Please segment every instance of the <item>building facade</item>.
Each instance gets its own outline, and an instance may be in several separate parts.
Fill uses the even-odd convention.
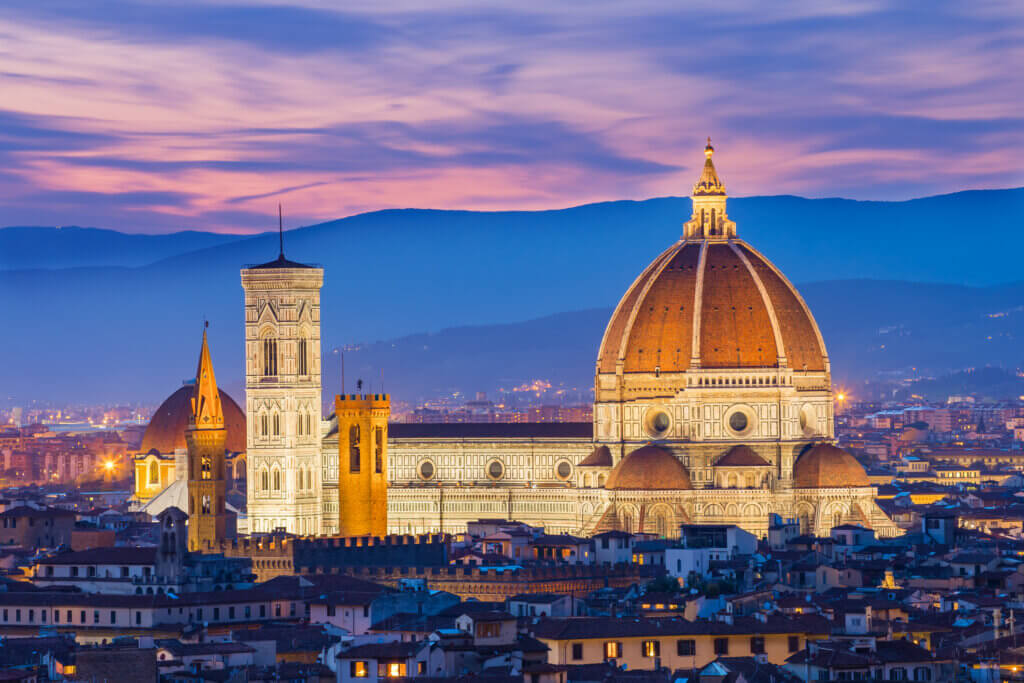
[[[728,217],[726,191],[712,160],[714,149],[708,144],[703,168],[692,193],[693,210],[678,239],[648,265],[626,291],[607,324],[596,359],[592,424],[387,424],[388,398],[381,395],[338,397],[333,415],[321,422],[320,292],[323,269],[279,258],[240,271],[245,300],[247,531],[260,534],[281,530],[298,535],[460,532],[474,519],[499,517],[543,526],[551,533],[590,534],[613,530],[675,536],[683,523],[734,524],[760,536],[767,535],[771,514],[797,521],[802,532],[826,535],[831,527],[846,523],[864,524],[884,537],[900,531],[874,502],[876,491],[856,458],[834,446],[831,368],[824,340],[806,303],[780,270],[741,238],[738,225]],[[168,478],[157,462],[155,487]],[[148,462],[139,462],[141,477],[152,477]]]

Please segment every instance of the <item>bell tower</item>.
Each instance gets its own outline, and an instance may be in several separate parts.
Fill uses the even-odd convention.
[[[194,552],[206,549],[225,537],[227,529],[227,518],[225,508],[225,451],[226,431],[220,395],[215,378],[204,328],[202,344],[191,404],[191,413],[186,431],[188,481],[188,549]]]
[[[247,503],[250,534],[271,532],[279,528],[296,535],[320,535],[322,528],[321,378],[320,295],[324,274],[322,268],[295,262],[284,258],[282,236],[280,256],[272,262],[242,268],[241,276],[245,305],[246,410],[247,426]]]
[[[338,440],[339,446],[338,463],[339,507],[338,534],[344,536],[386,536],[388,527],[387,516],[387,431],[390,412],[390,397],[386,394],[353,394],[336,396],[335,408],[338,424]]]

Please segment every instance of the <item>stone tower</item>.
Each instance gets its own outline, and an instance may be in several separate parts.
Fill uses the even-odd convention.
[[[265,533],[280,528],[297,535],[320,535],[322,526],[321,489],[322,470],[321,431],[320,291],[323,281],[324,269],[287,260],[282,250],[276,261],[241,269],[245,307],[247,454],[249,533]]]
[[[388,394],[338,395],[335,401],[339,444],[338,465],[339,509],[338,532],[341,536],[387,535],[387,430],[390,413],[390,400]]]
[[[226,431],[220,394],[217,387],[204,328],[201,351],[191,403],[191,414],[186,432],[187,454],[187,479],[189,515],[188,530],[188,550],[201,551],[225,537],[227,529],[227,517],[225,509],[225,451]]]

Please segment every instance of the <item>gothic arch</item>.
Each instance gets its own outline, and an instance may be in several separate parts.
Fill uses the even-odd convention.
[[[675,536],[677,531],[676,526],[675,515],[672,509],[668,504],[663,503],[659,503],[652,506],[647,513],[647,521],[645,525],[647,530],[665,538],[670,538]]]
[[[707,518],[715,517],[720,518],[723,516],[723,510],[721,506],[715,503],[707,505],[704,509],[703,516]]]
[[[824,511],[823,522],[828,525],[829,532],[833,527],[841,525],[844,519],[850,514],[850,509],[848,505],[841,501],[833,501],[826,506]]]
[[[736,503],[730,503],[726,508],[725,513],[727,517],[732,518],[736,517],[738,513],[738,509]]]
[[[631,533],[638,531],[637,526],[639,519],[639,511],[634,504],[623,504],[619,506],[618,513],[619,528],[624,531]]]
[[[806,501],[801,501],[796,504],[794,508],[794,514],[799,523],[801,534],[811,534],[815,532],[814,528],[815,518],[815,509],[813,505]]]

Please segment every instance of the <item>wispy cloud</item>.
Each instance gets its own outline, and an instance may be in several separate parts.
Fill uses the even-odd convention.
[[[1024,185],[1021,101],[1024,90],[1024,15],[1011,2],[970,10],[950,1],[922,5],[876,0],[827,5],[810,1],[770,5],[741,0],[710,3],[501,3],[484,8],[457,2],[350,4],[343,12],[312,1],[288,5],[257,1],[162,3],[140,0],[30,2],[12,0],[0,20],[0,85],[5,95],[0,116],[0,210],[5,222],[98,224],[134,230],[265,230],[273,199],[285,194],[303,220],[327,219],[361,210],[407,206],[450,208],[548,208],[595,200],[686,193],[704,135],[715,136],[725,178],[732,192],[895,198],[974,187]]]

